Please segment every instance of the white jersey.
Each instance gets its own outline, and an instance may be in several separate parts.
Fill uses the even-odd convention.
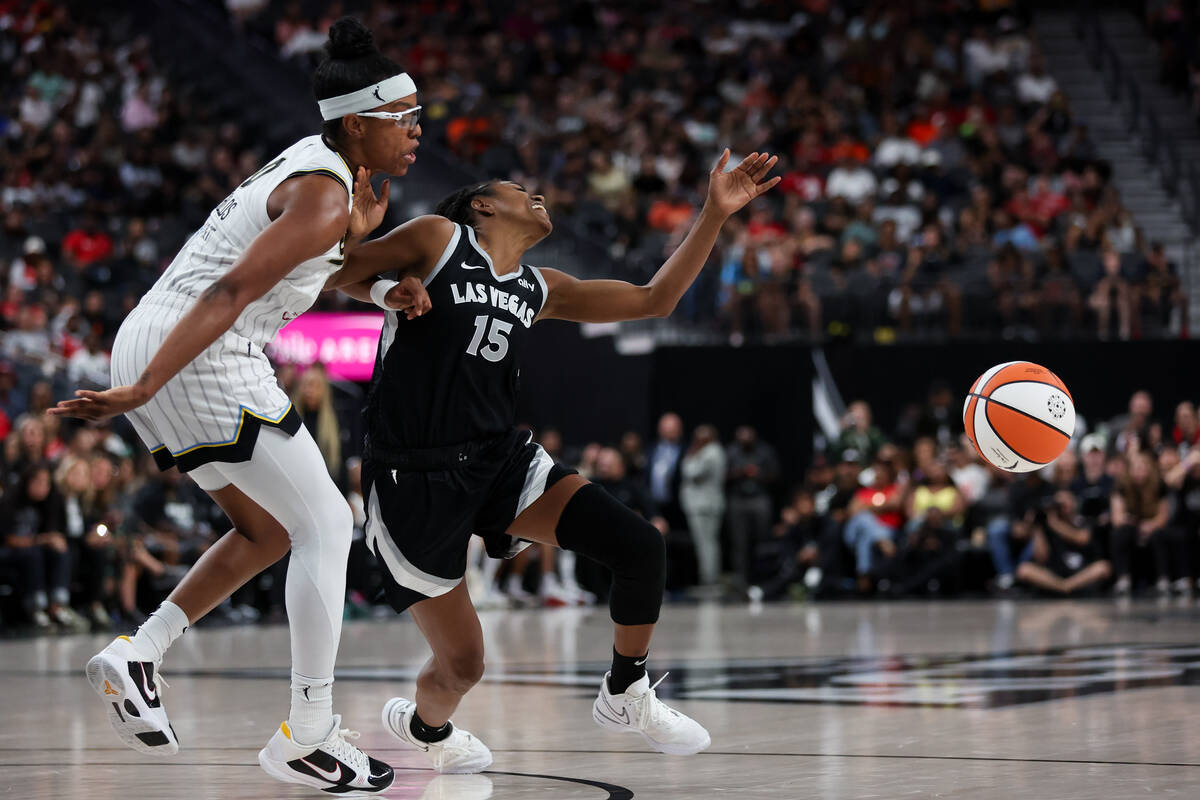
[[[324,254],[299,264],[273,288],[245,308],[232,327],[163,386],[146,404],[126,414],[162,469],[177,466],[184,472],[213,461],[235,463],[250,460],[260,427],[271,426],[293,435],[301,427],[299,416],[275,379],[274,370],[262,350],[287,322],[310,308],[330,275],[341,267],[344,240]],[[266,203],[273,190],[287,178],[308,174],[324,174],[344,185],[349,209],[353,182],[348,164],[316,135],[298,141],[247,179],[224,200],[185,244],[169,267],[122,324],[114,342],[111,364],[114,385],[134,384],[174,326],[213,282],[228,273],[256,236],[270,224]]]
[[[298,141],[249,177],[212,211],[203,226],[189,238],[152,290],[197,298],[216,280],[228,273],[250,244],[271,222],[267,209],[268,198],[278,185],[289,178],[305,174],[324,174],[346,187],[348,209],[352,204],[353,177],[346,161],[317,135]],[[325,253],[301,263],[264,295],[247,306],[230,330],[263,347],[271,341],[285,324],[312,306],[329,276],[342,265],[344,239]]]

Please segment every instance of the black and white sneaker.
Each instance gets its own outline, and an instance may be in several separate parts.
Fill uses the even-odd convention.
[[[95,691],[104,701],[111,725],[122,742],[138,752],[158,756],[175,755],[179,749],[178,740],[168,719],[161,697],[162,690],[168,686],[157,672],[158,664],[139,653],[128,636],[119,636],[101,652],[90,659],[86,668],[87,679]]]
[[[300,744],[294,741],[287,723],[283,723],[268,743],[259,753],[259,764],[268,774],[281,781],[300,784],[336,794],[381,792],[391,786],[395,774],[390,766],[369,756],[347,740],[359,738],[358,732],[340,729],[341,717],[335,714],[333,728],[325,740],[316,746]]]

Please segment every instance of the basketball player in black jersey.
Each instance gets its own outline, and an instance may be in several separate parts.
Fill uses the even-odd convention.
[[[367,411],[367,440],[362,475],[368,510],[367,541],[385,567],[389,599],[398,612],[408,608],[434,651],[417,680],[416,703],[395,697],[383,709],[384,724],[400,739],[426,752],[436,770],[475,773],[491,764],[491,753],[479,740],[448,722],[450,715],[483,672],[483,637],[463,579],[468,541],[473,533],[482,536],[492,557],[511,556],[533,541],[582,553],[612,569],[610,612],[615,625],[613,661],[593,708],[594,721],[611,730],[640,733],[659,752],[690,755],[707,747],[711,738],[702,726],[658,700],[645,672],[648,648],[661,605],[665,573],[665,546],[660,532],[597,486],[553,462],[528,434],[514,429],[520,360],[532,324],[543,319],[603,322],[667,316],[704,266],[725,219],[780,181],[767,176],[778,158],[755,152],[727,173],[728,149],[710,174],[707,200],[684,241],[644,287],[616,280],[579,280],[559,271],[522,265],[523,254],[553,230],[543,198],[512,182],[491,181],[460,190],[440,203],[434,215],[420,217],[353,251],[331,285],[353,285],[390,271],[421,279],[428,294],[403,316],[390,310],[382,333]],[[392,283],[380,280],[369,291],[383,306]]]

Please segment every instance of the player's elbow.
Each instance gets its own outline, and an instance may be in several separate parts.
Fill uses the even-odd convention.
[[[670,316],[674,311],[677,305],[678,298],[655,295],[652,287],[646,287],[647,292],[644,315],[647,318],[665,318]]]

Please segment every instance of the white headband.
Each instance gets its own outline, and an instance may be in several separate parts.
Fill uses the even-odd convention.
[[[327,121],[337,119],[345,115],[369,110],[415,93],[417,89],[415,83],[407,73],[401,73],[378,83],[353,92],[321,100],[318,103],[323,120]]]

